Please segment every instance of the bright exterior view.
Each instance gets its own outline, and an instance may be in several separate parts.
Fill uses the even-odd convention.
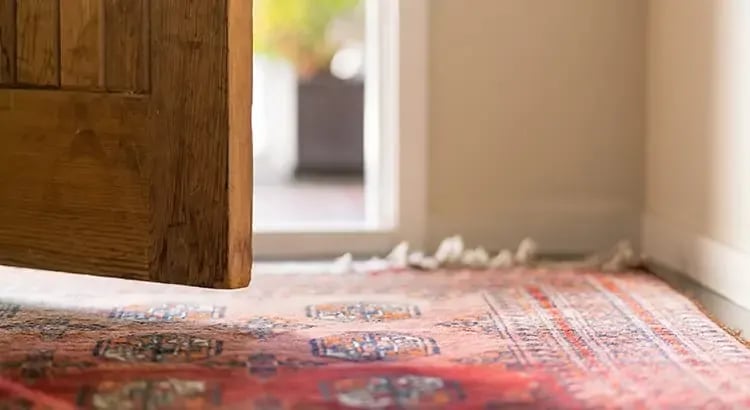
[[[295,230],[357,224],[364,220],[364,153],[365,9],[363,0],[256,0],[254,4],[254,86],[253,131],[255,179],[255,204],[254,221],[256,230]]]

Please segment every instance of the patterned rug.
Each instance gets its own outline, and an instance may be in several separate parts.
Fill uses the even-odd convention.
[[[599,409],[612,408],[727,409],[750,408],[750,350],[708,318],[688,300],[657,279],[642,273],[612,274],[533,270],[478,272],[399,272],[365,275],[257,275],[248,291],[217,291],[7,269],[0,277],[0,409],[363,409]]]

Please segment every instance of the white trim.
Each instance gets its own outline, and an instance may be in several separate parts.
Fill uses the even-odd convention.
[[[376,95],[379,112],[376,119],[369,113],[366,138],[366,170],[368,190],[365,201],[368,205],[366,225],[360,229],[305,230],[278,232],[260,232],[255,234],[253,242],[255,258],[305,258],[326,257],[349,252],[363,255],[383,253],[404,239],[417,248],[425,245],[426,221],[428,114],[429,0],[390,1],[368,0],[368,20],[373,11],[378,13],[376,19],[368,21],[368,37],[376,36],[378,54],[373,59],[377,69],[376,79],[368,86],[369,95]]]
[[[398,206],[399,215],[398,222],[400,235],[418,249],[426,245],[428,171],[428,153],[429,57],[429,0],[399,1],[399,81],[399,109],[396,123],[399,127],[398,173],[399,177]]]
[[[649,259],[670,269],[687,275],[742,307],[750,310],[750,255],[702,235],[678,227],[664,219],[647,213],[643,218],[643,235],[642,239],[643,249]]]
[[[398,60],[398,49],[394,43],[398,18],[393,12],[393,3],[376,0],[365,0],[366,10],[366,36],[365,131],[364,136],[365,158],[365,186],[366,226],[372,229],[393,229],[397,224],[395,193],[398,181],[396,180],[398,135],[395,131],[398,111],[398,76],[396,64]]]

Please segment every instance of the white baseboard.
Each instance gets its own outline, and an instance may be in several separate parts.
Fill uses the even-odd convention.
[[[643,216],[641,247],[648,257],[657,263],[689,276],[700,283],[746,309],[750,309],[750,254],[745,253],[712,239],[680,228],[659,217],[647,214]]]

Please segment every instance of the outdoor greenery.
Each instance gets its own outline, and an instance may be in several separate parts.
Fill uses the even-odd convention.
[[[293,64],[301,78],[310,77],[327,68],[336,50],[336,45],[330,42],[327,35],[330,24],[337,18],[354,10],[362,0],[255,0],[254,33],[254,42],[255,52],[269,56],[286,59]]]

